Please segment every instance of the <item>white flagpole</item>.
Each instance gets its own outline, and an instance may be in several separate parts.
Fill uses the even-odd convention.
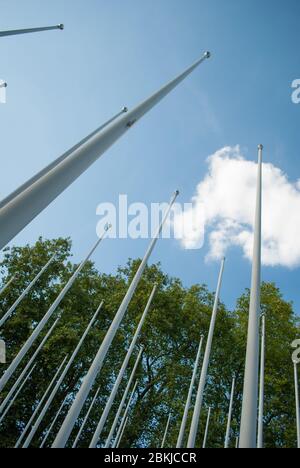
[[[63,401],[58,411],[49,428],[46,433],[44,438],[40,446],[41,450],[45,445],[48,439],[48,438],[52,431],[63,409],[69,397],[69,395],[67,395],[65,399]]]
[[[266,319],[265,314],[262,314],[261,319],[261,351],[260,374],[260,378],[259,401],[259,405],[258,428],[258,437],[257,448],[262,449],[264,446],[264,404],[265,372],[265,360],[266,326]]]
[[[10,308],[7,312],[0,320],[0,328],[2,327],[11,316],[22,301],[31,290],[43,274],[48,268],[54,260],[56,256],[56,254],[52,256],[52,257],[41,270],[24,291]]]
[[[96,379],[103,366],[104,360],[121,323],[126,313],[128,307],[141,279],[150,257],[155,247],[164,225],[175,202],[179,192],[177,191],[172,198],[168,208],[154,238],[151,242],[138,270],[135,275],[110,327],[89,370],[87,375],[83,382],[74,402],[54,443],[52,448],[63,448],[66,444],[69,438],[78,417]]]
[[[116,122],[104,129],[94,133],[92,137],[87,139],[69,151],[68,157],[62,156],[58,165],[54,162],[52,171],[42,171],[42,178],[38,174],[33,179],[33,184],[30,180],[12,194],[0,204],[0,250],[6,245],[52,202],[96,161],[121,137],[137,122],[183,81],[201,64],[211,56],[208,52],[192,66],[145,101]]]
[[[63,367],[66,361],[68,356],[66,356],[59,367],[56,373],[44,394],[36,408],[33,413],[25,428],[19,438],[15,446],[15,448],[19,448],[21,443],[35,418],[39,411],[42,407],[44,402],[46,399],[47,395],[50,391],[55,382]]]
[[[87,422],[92,411],[94,407],[100,392],[100,388],[99,387],[95,395],[89,408],[78,433],[76,437],[72,447],[73,449],[76,448],[80,439]]]
[[[60,316],[54,323],[48,332],[35,352],[18,378],[3,401],[1,404],[0,409],[0,414],[3,412],[7,404],[8,404],[14,393],[18,388],[20,384],[20,383],[34,362],[51,335],[57,324],[60,319]]]
[[[210,407],[209,406],[207,420],[206,425],[204,438],[203,443],[203,449],[206,449],[207,442],[208,436],[209,427],[211,415],[212,408]]]
[[[108,437],[105,444],[105,448],[109,448],[110,445],[112,440],[121,414],[126,400],[132,384],[136,371],[141,359],[143,351],[143,347],[141,347],[133,369],[131,373],[130,377],[125,390],[120,404],[116,415],[114,420]]]
[[[103,302],[102,302],[94,315],[88,325],[79,342],[69,360],[66,366],[57,382],[52,391],[47,401],[44,405],[42,410],[34,424],[22,448],[28,448],[31,442],[44,418],[63,382],[67,374],[71,368],[73,363],[82,347],[85,340],[92,327],[97,319],[99,313],[103,306]]]
[[[116,448],[117,445],[120,440],[121,435],[123,427],[129,412],[132,401],[134,397],[135,392],[138,384],[138,381],[136,381],[133,389],[131,394],[126,408],[120,425],[116,438],[113,444],[112,443],[112,448]]]
[[[236,381],[234,376],[232,383],[231,393],[230,397],[230,401],[228,417],[227,428],[225,440],[225,449],[228,449],[229,447],[230,438],[231,426],[232,417],[233,409],[234,397],[235,387],[235,383]]]
[[[218,310],[220,293],[222,284],[223,275],[225,262],[225,257],[222,261],[218,281],[213,310],[211,319],[210,326],[202,368],[194,411],[189,435],[187,448],[195,448],[195,446],[200,419],[203,400],[204,392],[206,384],[210,358],[214,333]]]
[[[3,287],[0,291],[0,295],[2,295],[5,291],[13,282],[16,278],[16,276],[13,276]]]
[[[299,395],[298,376],[297,366],[297,362],[294,362],[294,372],[295,388],[295,392],[296,412],[297,432],[297,446],[299,450],[300,448],[300,412]]]
[[[0,392],[1,392],[24,358],[30,349],[33,344],[49,321],[60,304],[66,295],[73,285],[75,281],[86,264],[90,258],[104,238],[106,233],[106,231],[101,238],[97,240],[97,241],[87,256],[82,262],[67,283],[44,317],[34,331],[22,348],[12,363],[6,371],[0,381]]]
[[[254,241],[251,288],[250,299],[247,347],[246,356],[244,387],[241,422],[240,441],[240,448],[257,448],[257,430],[258,408],[258,388],[259,366],[259,324],[261,311],[260,310],[261,276],[261,241],[262,209],[262,156],[263,146],[259,144],[258,151],[258,166],[257,189]]]
[[[161,445],[161,449],[164,449],[165,448],[166,440],[168,435],[171,419],[172,415],[170,412],[169,414],[165,430],[163,438]]]
[[[63,24],[58,24],[58,25],[47,27],[42,27],[26,29],[12,30],[4,31],[0,31],[0,37],[3,37],[17,35],[32,33],[47,31],[54,30],[61,30],[65,29]]]
[[[176,448],[182,448],[184,436],[188,418],[189,410],[190,410],[192,397],[195,383],[198,369],[200,360],[202,347],[204,338],[204,335],[201,335],[197,354],[196,359],[194,364],[194,368],[190,384],[188,396],[186,402],[185,408],[182,420],[179,434],[177,442]]]
[[[129,417],[127,417],[124,423],[121,434],[120,435],[119,439],[116,445],[116,448],[119,448],[121,442],[126,428],[128,423]]]
[[[139,337],[147,316],[157,289],[157,285],[155,285],[152,291],[148,301],[145,309],[143,313],[138,326],[135,332],[131,343],[116,380],[101,417],[91,442],[90,448],[95,448],[97,445],[108,417],[122,381]]]
[[[0,419],[0,425],[1,425],[7,414],[14,403],[27,382],[35,369],[37,365],[36,363],[29,372],[13,397],[10,402],[6,409],[2,415]]]

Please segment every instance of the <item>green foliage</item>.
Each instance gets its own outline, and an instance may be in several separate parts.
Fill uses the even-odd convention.
[[[172,420],[166,446],[175,447],[200,336],[208,332],[214,296],[205,285],[196,285],[185,289],[180,281],[163,274],[160,264],[148,266],[112,346],[93,390],[78,421],[70,442],[74,439],[95,392],[100,387],[100,393],[80,442],[81,447],[88,446],[133,334],[142,314],[154,284],[158,282],[158,289],[139,341],[145,348],[142,361],[137,372],[138,390],[121,446],[130,447],[160,447],[169,412],[172,411]],[[35,371],[7,416],[1,428],[0,447],[13,447],[65,355],[71,354],[100,303],[104,300],[104,305],[70,372],[67,376],[33,443],[37,447],[64,399],[68,396],[66,405],[48,441],[50,445],[70,406],[139,265],[141,260],[129,260],[128,264],[114,275],[101,274],[95,268],[92,262],[88,262],[44,333],[45,335],[56,318],[61,315],[58,325],[38,357]],[[11,362],[76,268],[70,261],[71,239],[39,240],[34,246],[16,247],[6,250],[0,269],[3,285],[16,274],[16,279],[0,298],[0,316],[4,314],[49,259],[56,252],[56,258],[1,331],[1,336],[7,343],[8,364]],[[294,447],[296,443],[293,374],[290,345],[300,331],[290,303],[285,302],[275,284],[262,284],[262,308],[267,318],[266,395],[265,406],[265,442],[267,447]],[[208,442],[208,447],[223,448],[232,377],[236,375],[237,383],[231,441],[233,448],[239,432],[249,300],[249,290],[238,300],[235,312],[229,311],[220,303],[207,385],[197,444],[201,447],[208,407],[213,407]],[[137,355],[136,350],[102,436],[102,443],[106,439],[129,375]],[[38,342],[26,358],[24,365],[39,344]],[[1,397],[7,394],[6,388]]]

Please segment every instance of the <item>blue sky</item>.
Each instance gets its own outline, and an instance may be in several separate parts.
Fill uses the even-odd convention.
[[[257,144],[262,142],[265,146],[265,159],[286,173],[293,183],[300,177],[299,137],[300,106],[291,102],[291,82],[300,76],[299,37],[300,4],[298,0],[283,1],[233,0],[60,0],[43,1],[33,0],[0,0],[0,30],[65,23],[65,30],[0,39],[1,77],[9,83],[7,105],[0,105],[1,139],[1,199],[31,176],[104,122],[125,105],[131,108],[186,68],[207,50],[211,50],[213,57],[199,69],[136,126],[14,240],[16,244],[33,243],[40,234],[46,237],[71,236],[74,241],[75,260],[80,260],[95,240],[96,206],[101,202],[116,202],[120,194],[128,194],[129,201],[146,203],[167,201],[174,190],[180,189],[182,202],[189,202],[207,171],[207,157],[225,146],[239,145],[247,159],[255,161]],[[200,251],[184,251],[176,241],[163,240],[157,246],[151,261],[161,261],[165,272],[181,278],[186,287],[200,281],[215,289],[219,266],[217,262],[206,263],[207,245]],[[232,308],[236,299],[250,283],[251,264],[243,257],[241,249],[235,247],[228,252],[222,299]],[[96,252],[94,259],[100,271],[113,272],[130,257],[142,256],[148,243],[144,240],[109,240]],[[297,312],[300,305],[298,294],[299,269],[263,268],[263,280],[276,282],[288,300],[294,300]]]

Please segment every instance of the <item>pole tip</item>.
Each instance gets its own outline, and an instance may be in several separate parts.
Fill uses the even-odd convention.
[[[264,148],[265,147],[261,144],[258,145],[258,150],[261,150],[261,152]]]
[[[124,113],[127,113],[128,111],[128,107],[124,106],[122,109],[123,114]]]
[[[176,189],[175,194],[176,197],[179,196],[180,192],[181,191],[177,190]]]
[[[206,51],[204,55],[205,58],[207,59],[211,58],[211,52],[210,51]]]
[[[62,24],[58,24],[58,29],[63,30],[64,30],[65,27],[64,24],[60,23]]]

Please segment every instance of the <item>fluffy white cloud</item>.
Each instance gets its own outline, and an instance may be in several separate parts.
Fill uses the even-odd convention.
[[[255,209],[257,173],[257,164],[244,158],[241,153],[240,148],[225,147],[208,158],[209,170],[207,174],[197,187],[193,203],[195,213],[204,213],[193,226],[186,230],[187,234],[182,238],[182,243],[185,248],[196,248],[202,239],[204,222],[209,244],[209,250],[208,259],[218,259],[225,255],[227,250],[233,246],[241,248],[245,257],[251,260],[253,244],[253,229]],[[292,183],[280,169],[271,164],[263,164],[263,198],[262,257],[264,265],[273,266],[282,266],[293,268],[300,265],[300,182]],[[195,215],[191,214],[186,218],[195,219]],[[175,223],[180,224],[180,214]]]

